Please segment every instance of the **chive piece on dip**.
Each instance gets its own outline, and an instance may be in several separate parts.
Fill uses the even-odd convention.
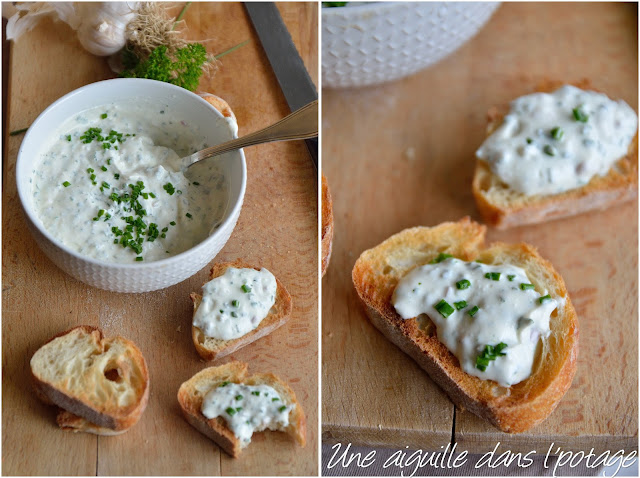
[[[64,181],[62,184],[65,188],[70,186],[72,184],[68,181]]]
[[[447,318],[454,312],[454,308],[448,303],[443,299],[439,302],[439,303],[435,305],[435,309],[445,318]]]
[[[456,285],[457,289],[462,290],[469,288],[471,285],[470,281],[466,279],[459,280],[461,281],[456,282]]]

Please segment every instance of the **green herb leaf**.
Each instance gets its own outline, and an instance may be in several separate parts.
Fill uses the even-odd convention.
[[[559,127],[555,127],[549,132],[551,133],[551,137],[556,140],[561,140],[564,134],[564,131]]]
[[[471,285],[470,281],[466,279],[459,280],[461,281],[456,282],[456,285],[457,289],[462,290],[469,288]]]
[[[507,354],[502,352],[508,345],[502,342],[494,346],[490,345],[486,345],[482,353],[477,357],[476,362],[476,366],[480,371],[485,371],[490,362],[494,360],[500,356],[504,356]]]
[[[65,188],[70,186],[71,184],[70,182],[66,181],[65,180],[62,184]]]
[[[469,316],[473,317],[477,312],[478,312],[479,308],[478,306],[475,306],[467,312]]]
[[[251,292],[251,288],[249,287],[245,284],[241,286],[241,288],[243,291],[243,292],[247,293]]]
[[[587,123],[589,116],[582,110],[582,106],[575,108],[572,110],[574,119],[579,122]]]
[[[456,302],[454,302],[454,307],[455,305],[456,310],[460,310],[466,307],[467,306],[467,302],[463,300],[462,301]]]
[[[454,311],[454,308],[448,303],[443,299],[433,307],[445,318],[449,317]]]
[[[541,304],[548,300],[551,300],[551,297],[548,293],[547,295],[540,297],[539,300],[540,304]]]
[[[225,410],[228,415],[232,416],[236,414],[237,413],[236,409],[230,407]]]
[[[449,258],[452,258],[453,256],[454,255],[444,253],[440,253],[437,257],[433,259],[430,263],[431,264],[439,263]]]
[[[555,156],[556,152],[555,148],[549,145],[545,145],[543,148],[543,151],[546,155],[551,156]]]
[[[501,273],[497,272],[490,272],[485,274],[485,278],[487,278],[495,281],[499,281],[500,279]]]
[[[520,286],[521,290],[535,289],[534,288],[536,287],[532,284],[525,283],[521,283]]]

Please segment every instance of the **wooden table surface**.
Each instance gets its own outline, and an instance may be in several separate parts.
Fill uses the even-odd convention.
[[[183,420],[176,398],[179,385],[206,366],[193,349],[190,330],[192,307],[188,294],[199,289],[208,276],[208,267],[184,282],[164,290],[142,294],[118,294],[92,288],[69,277],[48,260],[28,233],[16,192],[15,163],[21,136],[9,137],[7,132],[28,126],[45,107],[69,91],[92,82],[113,77],[105,59],[92,56],[81,48],[72,31],[66,25],[46,20],[11,47],[8,128],[3,134],[5,149],[3,209],[2,357],[3,383],[2,473],[7,474],[152,475],[308,475],[317,473],[318,430],[317,373],[318,360],[317,275],[317,174],[303,142],[279,143],[247,149],[248,182],[244,205],[234,233],[214,261],[232,260],[239,257],[270,269],[287,287],[294,301],[291,321],[267,337],[222,360],[246,360],[253,372],[273,372],[291,384],[307,414],[307,448],[301,449],[282,433],[267,432],[256,435],[239,459],[232,459]],[[144,353],[150,370],[151,388],[149,404],[139,423],[122,436],[108,437],[63,432],[55,425],[55,410],[39,402],[32,393],[29,378],[29,360],[37,348],[52,335],[81,323],[101,327],[107,336],[121,335],[134,341]],[[249,39],[250,43],[223,58],[216,76],[201,81],[199,91],[215,93],[228,101],[237,116],[241,135],[272,123],[290,112],[256,35],[241,3],[193,3],[185,14],[187,39],[206,40],[207,51],[216,54]],[[313,80],[317,82],[317,4],[285,3],[277,5]]]
[[[572,386],[550,418],[535,428],[519,435],[504,434],[468,412],[457,411],[447,397],[410,358],[389,342],[368,322],[352,285],[351,270],[360,253],[406,227],[432,225],[469,215],[480,221],[471,192],[474,152],[483,140],[488,108],[527,93],[543,78],[576,81],[586,77],[613,98],[621,98],[638,110],[638,59],[637,4],[504,3],[476,37],[439,64],[403,80],[363,89],[323,90],[323,170],[331,186],[335,218],[335,236],[332,260],[323,281],[322,300],[322,415],[323,441],[403,448],[407,446],[437,451],[453,439],[460,451],[487,452],[500,441],[502,450],[546,452],[551,442],[566,449],[637,449],[638,415],[638,334],[637,201],[610,209],[550,223],[504,231],[488,230],[488,241],[525,242],[535,245],[563,276],[579,316],[580,348],[577,373]]]

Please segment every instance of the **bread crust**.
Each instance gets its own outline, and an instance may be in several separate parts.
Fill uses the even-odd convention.
[[[516,433],[525,431],[541,422],[553,411],[570,385],[576,370],[578,347],[578,326],[576,314],[562,279],[549,262],[539,256],[535,248],[524,243],[513,245],[496,243],[485,249],[482,245],[486,228],[465,218],[456,223],[445,223],[431,228],[419,227],[400,232],[372,249],[364,252],[356,262],[352,274],[354,285],[371,321],[387,338],[418,363],[445,392],[458,407],[468,410],[505,432]],[[536,289],[548,289],[553,296],[565,298],[564,308],[551,316],[551,336],[543,342],[542,350],[535,363],[532,375],[524,381],[510,387],[501,387],[496,382],[469,375],[462,370],[457,359],[437,338],[435,327],[429,319],[402,319],[396,312],[391,302],[392,293],[400,279],[413,268],[427,263],[441,252],[445,252],[464,260],[480,259],[486,263],[510,263],[525,269]]]
[[[326,178],[323,173],[322,178],[321,216],[321,274],[324,276],[328,267],[331,255],[334,230],[334,223],[332,201],[330,192]]]
[[[200,96],[217,110],[225,117],[231,118],[237,122],[236,117],[229,105],[226,101],[219,97],[210,93],[201,93]]]
[[[637,197],[638,183],[638,132],[635,136],[625,157],[619,159],[605,176],[594,176],[587,185],[558,194],[528,196],[513,190],[492,173],[487,162],[476,158],[472,189],[479,211],[485,222],[500,229],[504,229],[521,225],[537,223],[570,216],[593,210],[600,210],[629,201]],[[505,106],[490,108],[487,117],[488,122],[487,136],[491,135],[501,124],[509,108]],[[543,92],[551,92],[562,86],[562,82],[546,80],[537,86],[536,91]],[[587,79],[572,84],[578,88],[596,91]]]
[[[290,412],[289,425],[284,431],[291,436],[300,446],[304,447],[306,443],[306,420],[304,412],[293,391],[289,386],[273,374],[256,374],[252,376],[248,376],[248,364],[240,362],[231,362],[220,366],[206,368],[181,385],[178,392],[177,398],[184,416],[188,423],[213,441],[232,457],[237,458],[242,450],[241,443],[228,426],[222,417],[208,419],[201,413],[202,403],[207,392],[219,384],[225,381],[250,385],[266,384],[276,389],[286,405],[296,404],[295,408]]]
[[[269,334],[286,323],[290,316],[292,309],[292,299],[283,284],[276,278],[277,287],[276,294],[276,300],[268,315],[260,323],[257,328],[236,339],[226,340],[207,338],[199,328],[192,326],[192,339],[197,352],[204,360],[211,361],[224,357],[257,340]],[[234,261],[216,264],[212,267],[209,278],[211,280],[224,274],[228,268],[251,268],[257,270],[262,268],[251,265],[240,259]],[[194,305],[193,313],[194,317],[203,297],[196,293],[191,293],[190,297]]]
[[[31,377],[36,394],[44,403],[56,405],[68,413],[61,413],[58,417],[58,424],[65,430],[88,431],[98,434],[114,434],[125,431],[137,423],[146,407],[149,395],[149,376],[146,362],[140,351],[134,343],[122,337],[116,337],[106,340],[101,330],[95,327],[84,325],[61,332],[47,341],[33,356],[31,362]],[[135,372],[140,376],[131,377],[136,400],[128,406],[120,406],[109,401],[105,403],[96,403],[92,400],[91,389],[80,393],[72,392],[47,381],[43,377],[38,353],[56,339],[71,334],[90,337],[101,354],[106,354],[110,347],[116,344],[122,345],[128,353],[128,357],[116,357],[116,366],[121,368],[127,380],[132,372],[130,361],[136,362]],[[102,376],[101,380],[109,380]]]

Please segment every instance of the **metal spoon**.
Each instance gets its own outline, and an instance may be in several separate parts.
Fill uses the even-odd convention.
[[[183,166],[183,171],[197,162],[229,151],[259,144],[271,142],[313,138],[318,136],[318,101],[315,100],[294,112],[272,125],[247,135],[197,152],[181,159]]]

